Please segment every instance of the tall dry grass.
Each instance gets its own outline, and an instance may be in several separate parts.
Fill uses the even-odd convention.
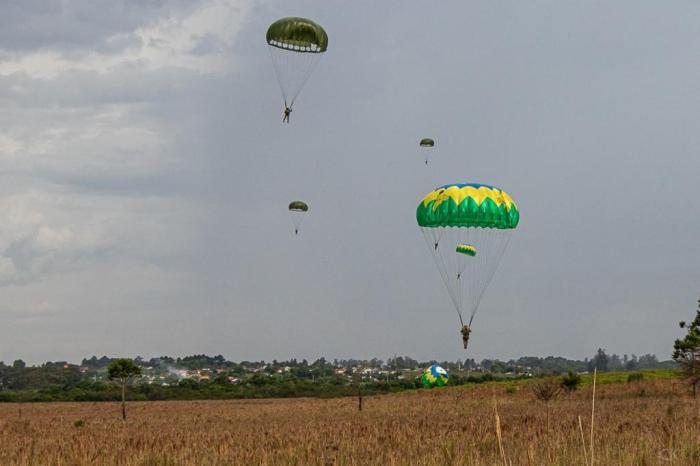
[[[512,465],[587,465],[591,460],[582,449],[583,432],[590,429],[592,386],[552,402],[550,427],[547,431],[545,409],[522,384],[508,391],[501,384],[470,386],[365,398],[362,412],[357,412],[357,399],[160,402],[131,403],[127,423],[120,421],[119,403],[86,403],[24,404],[20,419],[17,405],[0,404],[0,465],[326,465]],[[595,424],[595,465],[700,465],[700,411],[697,403],[672,381],[653,381],[600,385],[596,389]]]

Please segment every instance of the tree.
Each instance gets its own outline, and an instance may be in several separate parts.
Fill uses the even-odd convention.
[[[112,360],[108,368],[108,373],[109,379],[114,381],[121,387],[122,395],[122,416],[123,420],[126,420],[126,405],[125,401],[126,387],[132,382],[134,377],[141,374],[141,368],[135,364],[133,360],[126,358]]]
[[[537,399],[545,403],[546,407],[547,430],[549,433],[550,419],[550,402],[558,396],[562,387],[561,383],[554,378],[548,378],[540,382],[533,384],[532,389],[534,394]]]
[[[596,353],[596,354],[590,362],[589,365],[589,371],[593,371],[593,369],[597,369],[598,371],[607,372],[609,369],[609,358],[606,353],[604,349],[599,348]]]
[[[582,380],[581,379],[580,375],[572,371],[568,371],[568,374],[563,376],[560,380],[561,387],[571,393],[572,392],[576,391]]]
[[[689,325],[684,322],[680,322],[680,327],[688,330],[687,335],[682,339],[675,340],[674,345],[674,351],[672,357],[675,362],[679,364],[684,376],[691,386],[694,398],[697,394],[697,388],[700,383],[700,300],[699,300],[696,315],[693,321]]]

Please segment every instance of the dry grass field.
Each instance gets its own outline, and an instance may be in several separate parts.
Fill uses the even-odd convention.
[[[512,385],[496,383],[366,398],[363,411],[358,413],[356,399],[322,399],[130,403],[127,423],[122,423],[117,403],[79,403],[29,404],[20,405],[0,404],[0,465],[407,465],[590,465],[590,451],[585,454],[578,421],[580,415],[586,444],[590,435],[591,385],[586,386],[572,395],[563,395],[551,403],[551,422],[548,430],[544,404],[535,400],[527,383]],[[596,465],[700,465],[700,403],[688,396],[675,380],[649,380],[640,382],[607,384],[597,386],[594,456]],[[500,420],[503,454],[499,448],[494,408],[495,399]]]

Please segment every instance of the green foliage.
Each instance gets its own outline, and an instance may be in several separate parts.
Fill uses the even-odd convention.
[[[85,423],[83,419],[79,419],[74,422],[74,427],[79,428],[83,427]]]
[[[573,392],[577,390],[582,381],[582,379],[580,375],[572,371],[567,371],[569,372],[560,379],[560,384],[565,390],[569,392]]]
[[[628,375],[627,380],[628,383],[642,381],[644,378],[644,374],[640,372],[636,372]]]
[[[121,359],[116,359],[111,362],[107,369],[108,375],[111,380],[125,381],[130,378],[141,374],[141,368],[135,364],[133,360],[126,358],[119,358]]]
[[[688,331],[685,337],[674,342],[674,351],[672,356],[674,361],[679,364],[685,378],[691,386],[695,397],[697,391],[697,387],[700,383],[700,301],[698,301],[698,308],[694,320],[689,324],[682,322],[680,327],[688,329]]]

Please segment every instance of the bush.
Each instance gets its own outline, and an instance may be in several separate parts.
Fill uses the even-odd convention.
[[[572,392],[577,390],[582,381],[581,376],[573,371],[569,371],[566,375],[562,376],[560,380],[561,387],[568,391],[568,392]]]
[[[641,381],[645,378],[643,373],[636,372],[638,373],[632,373],[628,375],[627,380],[628,383]]]
[[[533,393],[538,400],[548,403],[557,397],[561,389],[561,384],[557,383],[555,379],[546,379],[540,382],[532,384],[532,389]]]

